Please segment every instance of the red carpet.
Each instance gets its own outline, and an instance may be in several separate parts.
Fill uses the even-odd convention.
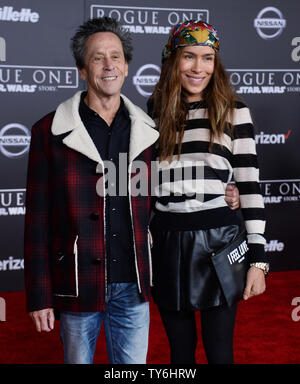
[[[300,271],[290,271],[288,272],[272,272],[267,280],[267,290],[265,294],[240,303],[238,313],[235,334],[235,363],[240,364],[300,364],[300,321],[293,321],[292,312],[295,307],[291,304],[294,297],[300,297]],[[6,322],[0,322],[0,364],[58,364],[62,362],[62,348],[59,338],[59,325],[57,321],[55,330],[50,333],[37,334],[29,317],[25,312],[25,297],[24,292],[0,293],[6,302]],[[151,303],[151,319],[148,364],[165,364],[169,362],[169,352],[168,343],[155,304]],[[101,330],[95,357],[95,363],[107,363],[104,335]],[[199,337],[197,356],[197,362],[201,364],[206,362],[200,335]],[[300,315],[300,307],[297,315]]]

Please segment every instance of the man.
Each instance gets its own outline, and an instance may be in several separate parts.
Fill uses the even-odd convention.
[[[87,91],[77,93],[33,126],[28,171],[25,231],[25,279],[28,309],[38,331],[51,331],[54,327],[54,309],[60,312],[60,333],[64,348],[64,363],[92,363],[97,339],[103,320],[110,364],[145,363],[148,344],[150,287],[151,283],[150,237],[148,229],[151,207],[151,193],[136,196],[130,193],[134,176],[133,163],[137,161],[145,163],[149,172],[141,172],[140,178],[151,189],[151,163],[154,153],[154,143],[159,139],[153,120],[121,93],[122,86],[127,75],[132,49],[130,37],[112,18],[91,19],[79,27],[72,40],[72,49],[80,75],[87,85]],[[126,166],[127,194],[102,192],[106,190],[117,191],[123,187],[117,180],[124,180],[123,162]],[[113,164],[116,171],[116,181],[108,180],[105,173],[106,162]],[[123,164],[118,164],[121,153]]]

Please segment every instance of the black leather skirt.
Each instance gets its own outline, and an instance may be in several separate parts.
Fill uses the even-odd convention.
[[[154,301],[163,308],[171,310],[199,310],[222,305],[227,305],[221,288],[210,258],[212,253],[220,249],[231,241],[239,234],[240,230],[239,225],[229,225],[211,229],[187,231],[165,231],[155,225],[155,219],[151,226],[151,232],[153,236],[152,261],[153,267],[153,284],[152,293]]]

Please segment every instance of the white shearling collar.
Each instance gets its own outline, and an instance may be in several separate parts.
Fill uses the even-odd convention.
[[[78,91],[74,96],[59,105],[56,111],[53,121],[51,129],[53,135],[58,135],[70,132],[63,140],[63,143],[69,147],[85,155],[98,163],[103,163],[102,159],[84,125],[79,114],[79,105],[82,91]],[[129,151],[129,162],[131,162],[144,150],[156,142],[158,138],[159,134],[155,127],[155,123],[143,110],[132,103],[128,98],[123,95],[121,95],[131,120],[131,129]]]

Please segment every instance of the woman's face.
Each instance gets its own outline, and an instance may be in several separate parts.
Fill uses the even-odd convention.
[[[206,46],[188,46],[183,48],[179,64],[180,79],[184,94],[187,102],[199,101],[202,97],[202,92],[207,86],[214,72],[214,66],[215,52],[213,48]]]

